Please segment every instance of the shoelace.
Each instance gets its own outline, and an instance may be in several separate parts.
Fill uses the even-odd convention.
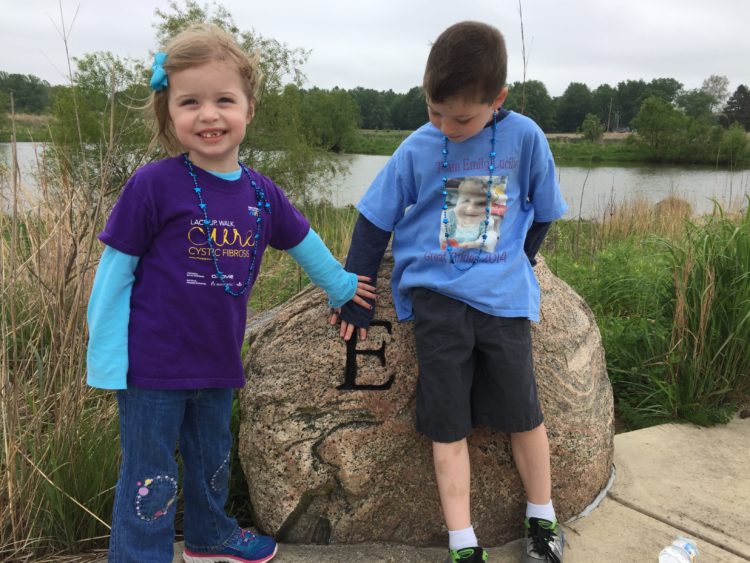
[[[255,535],[251,531],[243,529],[240,529],[239,534],[238,543],[247,544],[256,539]]]
[[[551,563],[562,563],[558,557],[552,550],[549,544],[555,534],[554,530],[557,526],[549,527],[543,527],[541,523],[539,523],[531,533],[532,544],[535,552],[546,557]]]

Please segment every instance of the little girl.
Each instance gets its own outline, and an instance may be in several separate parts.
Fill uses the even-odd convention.
[[[288,251],[326,292],[334,309],[349,301],[369,309],[363,297],[374,298],[375,288],[366,283],[370,279],[345,272],[304,218],[271,180],[238,162],[239,146],[254,115],[259,78],[258,59],[249,59],[230,36],[215,26],[199,25],[180,33],[154,58],[151,105],[157,124],[156,138],[175,156],[141,167],[127,183],[99,238],[106,245],[97,271],[89,305],[88,383],[95,387],[118,390],[122,460],[117,486],[109,551],[109,562],[170,563],[173,557],[174,507],[178,489],[178,469],[174,454],[177,442],[183,462],[185,561],[189,563],[228,561],[259,563],[273,559],[277,547],[274,539],[244,530],[223,510],[227,498],[231,441],[230,422],[233,389],[245,385],[241,356],[248,298],[267,245]]]

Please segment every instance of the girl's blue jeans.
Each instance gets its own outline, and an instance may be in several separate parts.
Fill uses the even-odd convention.
[[[116,491],[109,551],[109,563],[172,563],[175,533],[174,518],[178,488],[178,472],[175,453],[178,442],[183,464],[184,529],[185,545],[193,551],[212,551],[222,546],[237,530],[237,521],[227,516],[224,509],[228,494],[229,468],[232,437],[230,427],[233,389],[157,390],[130,387],[117,393],[119,410],[122,459]]]

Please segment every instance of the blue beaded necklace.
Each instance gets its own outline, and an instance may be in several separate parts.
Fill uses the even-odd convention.
[[[250,263],[247,276],[239,291],[234,291],[229,283],[225,280],[226,275],[220,269],[213,238],[210,231],[211,221],[208,216],[207,207],[202,194],[202,189],[198,183],[197,175],[187,153],[183,153],[183,160],[194,183],[194,191],[197,195],[199,201],[198,206],[203,214],[203,224],[206,230],[206,236],[217,277],[223,285],[225,292],[233,297],[243,296],[248,291],[255,266],[258,243],[260,236],[262,224],[262,211],[271,213],[270,203],[266,201],[265,194],[252,177],[248,168],[240,162],[238,164],[249,180],[251,185],[255,192],[258,209],[256,220],[256,231],[254,237],[255,243],[252,249]],[[252,213],[248,211],[251,217]]]
[[[472,268],[480,259],[486,243],[488,227],[490,222],[490,218],[493,178],[493,174],[495,167],[497,117],[499,113],[495,110],[492,117],[492,126],[491,149],[489,153],[488,177],[487,184],[485,215],[483,227],[482,242],[478,250],[475,260],[471,261],[468,267],[463,268],[456,264],[452,246],[449,241],[450,237],[447,227],[449,222],[448,215],[448,197],[447,185],[448,179],[445,174],[442,178],[442,190],[443,202],[442,209],[443,217],[442,221],[445,226],[446,251],[450,262],[458,271],[466,271]],[[442,151],[443,159],[443,169],[448,170],[448,137],[444,135],[443,139],[444,143]]]

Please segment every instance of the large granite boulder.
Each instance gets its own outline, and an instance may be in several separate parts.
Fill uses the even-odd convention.
[[[338,329],[328,325],[329,312],[321,289],[307,288],[288,302],[250,322],[246,370],[249,382],[241,396],[240,458],[247,480],[258,527],[286,542],[315,543],[397,542],[415,545],[445,545],[445,531],[434,477],[430,441],[413,429],[417,368],[411,323],[397,323],[389,290],[392,263],[387,256],[379,275],[380,294],[375,323],[364,342],[346,344],[338,338]],[[587,305],[571,288],[551,274],[542,259],[536,268],[543,294],[540,324],[533,325],[533,345],[539,392],[549,436],[552,460],[553,497],[558,516],[562,521],[580,512],[596,497],[609,478],[613,455],[613,400],[598,329]],[[479,428],[469,438],[472,473],[472,510],[477,532],[484,545],[499,545],[521,536],[525,496],[512,459],[508,435]]]

